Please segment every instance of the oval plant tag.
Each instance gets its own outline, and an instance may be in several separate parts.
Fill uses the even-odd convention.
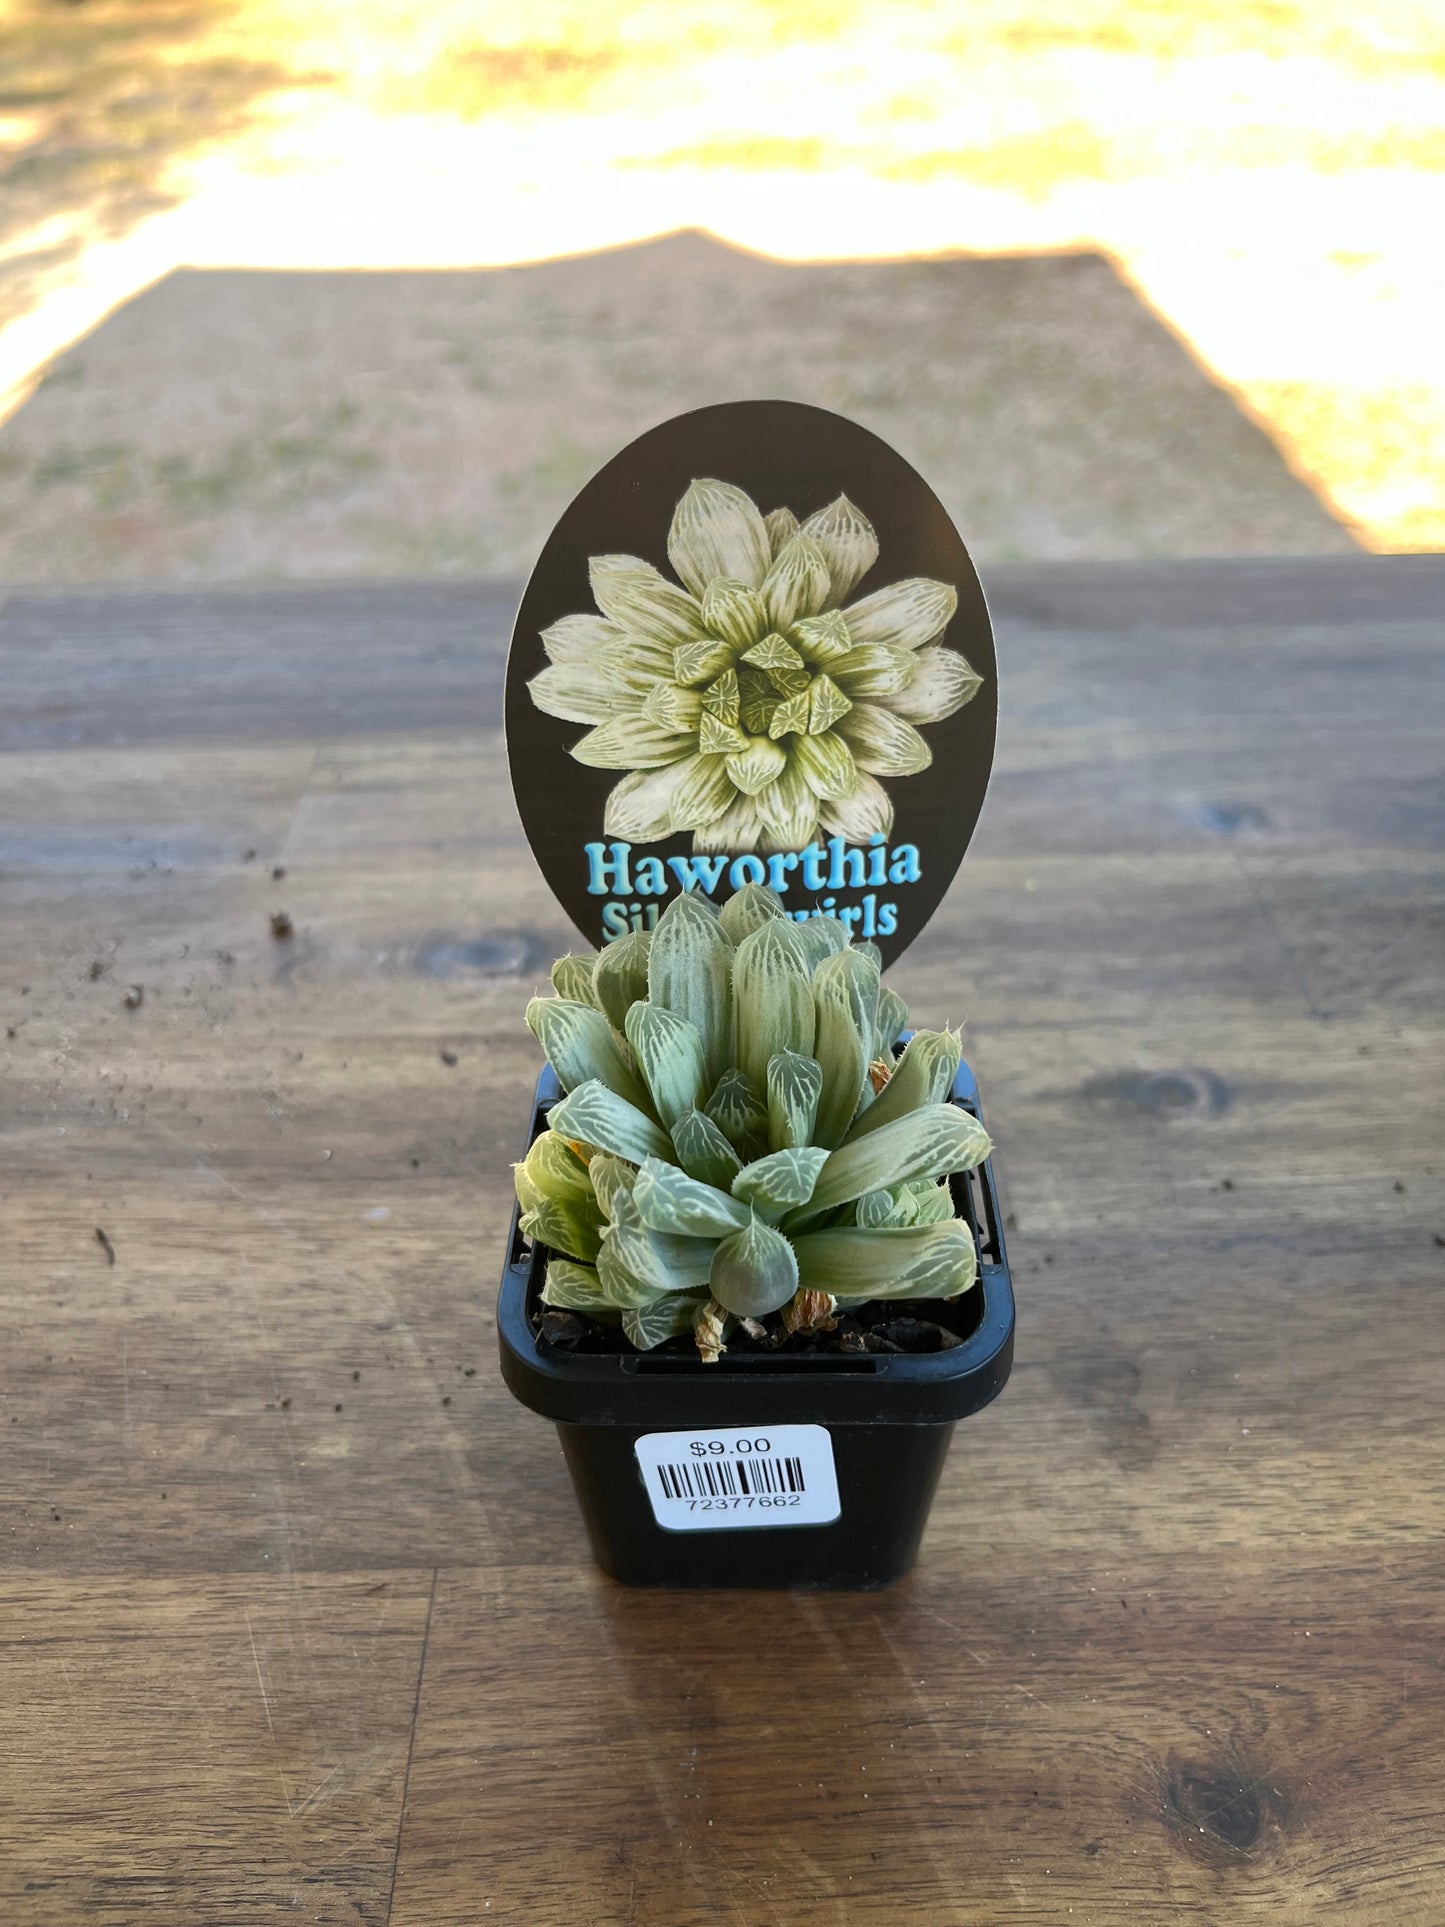
[[[836,916],[891,961],[918,935],[952,881],[980,814],[992,761],[997,708],[994,642],[982,591],[965,546],[938,499],[911,466],[877,436],[840,416],[800,403],[758,400],[704,408],[663,423],[625,448],[584,487],[554,528],[526,589],[510,644],[504,718],[512,781],[522,823],[549,886],[591,946],[652,927],[667,899],[690,888],[719,903],[748,882],[768,883],[794,917]]]

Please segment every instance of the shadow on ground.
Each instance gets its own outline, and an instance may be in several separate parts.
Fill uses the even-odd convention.
[[[601,462],[645,427],[691,406],[761,395],[810,401],[856,418],[894,442],[937,488],[974,551],[986,559],[1346,552],[1355,542],[1274,445],[1098,253],[792,266],[755,257],[693,232],[627,248],[521,268],[434,272],[179,271],[125,305],[62,358],[0,436],[0,573],[15,581],[183,580],[522,572],[565,503]]]

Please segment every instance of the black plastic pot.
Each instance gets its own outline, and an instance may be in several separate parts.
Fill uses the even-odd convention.
[[[955,1424],[992,1401],[1007,1380],[1012,1360],[1014,1305],[990,1164],[951,1180],[957,1207],[974,1231],[980,1258],[978,1286],[941,1312],[963,1341],[951,1349],[925,1354],[725,1354],[715,1365],[672,1353],[617,1355],[565,1351],[538,1339],[533,1329],[548,1253],[521,1237],[516,1211],[497,1313],[502,1375],[518,1400],[556,1424],[597,1563],[622,1583],[682,1587],[879,1588],[902,1576],[914,1562]],[[538,1081],[529,1145],[562,1093],[549,1067]],[[953,1087],[952,1101],[978,1116],[977,1084],[965,1064]]]

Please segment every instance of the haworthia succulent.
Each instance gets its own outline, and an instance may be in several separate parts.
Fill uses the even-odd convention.
[[[704,634],[700,606],[694,597],[662,577],[661,572],[638,557],[623,555],[592,556],[589,566],[590,585],[597,605],[607,617],[627,631],[680,643]]]
[[[910,578],[887,586],[850,607],[845,616],[854,646],[883,642],[915,650],[937,639],[957,608],[957,592],[949,585],[923,578]]]
[[[565,1000],[587,1004],[596,1002],[592,989],[594,967],[598,960],[595,952],[581,955],[568,955],[556,960],[551,969],[551,981],[558,997]]]
[[[806,1211],[810,1217],[826,1209],[851,1202],[872,1191],[887,1188],[918,1178],[931,1179],[975,1167],[987,1154],[990,1147],[986,1132],[976,1119],[952,1104],[932,1104],[830,1153]]]
[[[926,741],[915,728],[881,703],[858,701],[850,713],[838,721],[839,732],[850,745],[857,768],[875,775],[896,778],[921,772],[932,764],[932,752]]]
[[[622,1032],[627,1012],[636,1001],[647,997],[650,933],[634,932],[608,943],[596,957],[592,981],[593,1001],[601,1008],[615,1031]]]
[[[733,1198],[754,1207],[759,1216],[771,1223],[777,1223],[789,1209],[806,1204],[812,1196],[819,1174],[830,1154],[821,1146],[777,1151],[746,1166],[733,1181]]]
[[[889,700],[889,706],[904,719],[916,725],[925,725],[942,720],[970,701],[982,686],[982,679],[963,656],[948,648],[928,647],[917,652],[915,674],[911,681]]]
[[[626,1036],[645,1079],[654,1110],[667,1130],[684,1114],[697,1108],[706,1094],[706,1062],[702,1039],[692,1022],[661,1006],[637,1001],[625,1015]]]
[[[525,1208],[532,1209],[541,1198],[583,1200],[592,1196],[594,1187],[588,1163],[555,1131],[543,1131],[533,1142],[523,1162],[515,1167],[518,1195]]]
[[[810,968],[815,970],[824,959],[848,949],[848,928],[832,914],[813,915],[796,925]]]
[[[846,1138],[851,1143],[923,1106],[944,1102],[951,1090],[962,1058],[961,1036],[956,1032],[919,1030],[911,1038],[887,1082],[870,1107],[854,1122]]]
[[[645,1085],[625,1059],[605,1015],[595,1007],[558,998],[532,998],[526,1007],[526,1023],[536,1036],[566,1092],[595,1079],[629,1103],[647,1111],[652,1103]]]
[[[944,1182],[924,1185],[916,1182],[912,1188],[915,1202],[915,1222],[922,1224],[942,1223],[956,1217],[953,1198],[948,1184]]]
[[[655,1299],[649,1304],[624,1310],[622,1314],[623,1333],[638,1351],[648,1351],[673,1338],[691,1335],[698,1314],[708,1302],[707,1294],[695,1295],[672,1293]]]
[[[648,995],[652,1003],[690,1021],[703,1041],[708,1086],[713,1087],[730,1063],[732,945],[718,918],[688,893],[669,902],[653,932],[648,963]]]
[[[634,1165],[608,1153],[596,1152],[586,1167],[592,1188],[604,1217],[610,1220],[614,1216],[617,1198],[621,1195],[630,1195],[637,1175]]]
[[[548,1263],[541,1292],[542,1303],[552,1307],[582,1312],[605,1323],[617,1322],[617,1306],[594,1267],[553,1257]]]
[[[700,1289],[706,1286],[716,1239],[654,1232],[644,1224],[634,1195],[631,1199],[617,1199],[614,1216],[603,1238],[603,1249],[610,1249],[623,1266],[641,1281],[662,1290]]]
[[[766,1079],[769,1145],[774,1151],[814,1143],[814,1125],[823,1083],[823,1075],[817,1060],[786,1049],[775,1054],[768,1062]]]
[[[592,1145],[637,1165],[649,1155],[667,1157],[672,1141],[649,1116],[600,1082],[592,1079],[579,1085],[548,1113],[550,1127],[570,1139]]]
[[[960,1220],[950,1222],[878,1229],[838,1228],[800,1234],[793,1241],[799,1280],[804,1288],[827,1290],[842,1298],[867,1299],[957,1296],[972,1286],[977,1276],[977,1256],[972,1234]]]
[[[641,1277],[629,1265],[620,1251],[613,1230],[609,1230],[604,1234],[596,1265],[599,1283],[609,1302],[621,1310],[650,1303],[671,1289],[650,1278]]]
[[[524,1236],[578,1261],[590,1262],[596,1259],[605,1222],[595,1202],[543,1197],[539,1199],[535,1207],[524,1214],[520,1222]]]
[[[763,885],[747,883],[721,906],[720,919],[722,926],[735,946],[767,922],[784,918],[785,911],[778,895]]]
[[[742,1163],[738,1154],[715,1122],[701,1111],[693,1110],[678,1118],[672,1127],[671,1134],[678,1161],[688,1175],[706,1184],[728,1190]]]
[[[798,1274],[792,1245],[777,1231],[754,1216],[746,1229],[736,1232],[716,1245],[710,1272],[710,1292],[719,1305],[740,1317],[762,1318],[787,1303],[797,1290]]]
[[[737,1063],[759,1092],[766,1089],[768,1059],[781,1050],[812,1056],[815,1019],[808,962],[795,925],[789,920],[771,918],[739,943],[733,962],[733,1015]]]
[[[862,1097],[872,1052],[880,990],[878,967],[861,950],[849,949],[822,961],[813,973],[812,990],[816,1013],[815,1053],[822,1073],[822,1091],[813,1133],[814,1141],[831,1149],[841,1143]]]
[[[889,1059],[910,1018],[907,1004],[889,986],[881,986],[876,1013],[873,1059]]]
[[[674,1166],[659,1159],[647,1159],[640,1167],[631,1197],[643,1224],[651,1231],[696,1238],[722,1238],[744,1227],[749,1221],[748,1207],[727,1193],[689,1177]]]
[[[767,1142],[767,1113],[751,1080],[741,1070],[731,1069],[725,1072],[705,1106],[705,1115],[714,1122],[743,1159],[758,1155]]]
[[[772,559],[767,527],[759,510],[742,489],[720,480],[706,478],[693,481],[675,509],[667,544],[668,556],[680,579],[700,596],[709,582],[721,577],[755,587],[762,582]]]
[[[832,502],[809,517],[800,532],[812,540],[822,552],[830,572],[830,586],[824,607],[835,607],[846,599],[878,558],[878,540],[869,519],[844,495],[840,495]]]

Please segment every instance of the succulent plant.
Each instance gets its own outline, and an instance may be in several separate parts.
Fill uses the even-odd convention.
[[[971,699],[982,683],[965,658],[939,642],[958,604],[954,587],[925,577],[897,581],[843,607],[880,552],[872,524],[844,495],[800,522],[787,507],[764,514],[743,490],[719,479],[694,479],[675,511],[666,548],[678,583],[635,555],[601,555],[590,560],[590,581],[599,613],[566,615],[542,633],[549,664],[528,684],[535,705],[559,719],[593,725],[570,750],[583,765],[626,772],[607,799],[605,834],[641,843],[691,831],[696,852],[775,852],[804,849],[821,831],[859,843],[892,832],[894,803],[878,778],[900,778],[928,768],[933,753],[917,726],[941,721]]]
[[[970,1227],[956,1216],[947,1176],[977,1166],[991,1148],[981,1124],[947,1099],[961,1059],[957,1032],[918,1030],[895,1058],[909,1011],[881,981],[878,953],[830,916],[794,921],[769,889],[749,884],[718,909],[695,893],[674,898],[652,932],[628,935],[594,956],[565,956],[552,969],[555,996],[533,998],[526,1015],[565,1092],[515,1173],[523,1233],[550,1250],[542,1302],[616,1324],[640,1351],[691,1332],[703,1359],[716,1360],[737,1320],[759,1337],[775,1313],[774,1331],[814,1330],[840,1307],[886,1298],[955,1298],[975,1283],[977,1255]]]

